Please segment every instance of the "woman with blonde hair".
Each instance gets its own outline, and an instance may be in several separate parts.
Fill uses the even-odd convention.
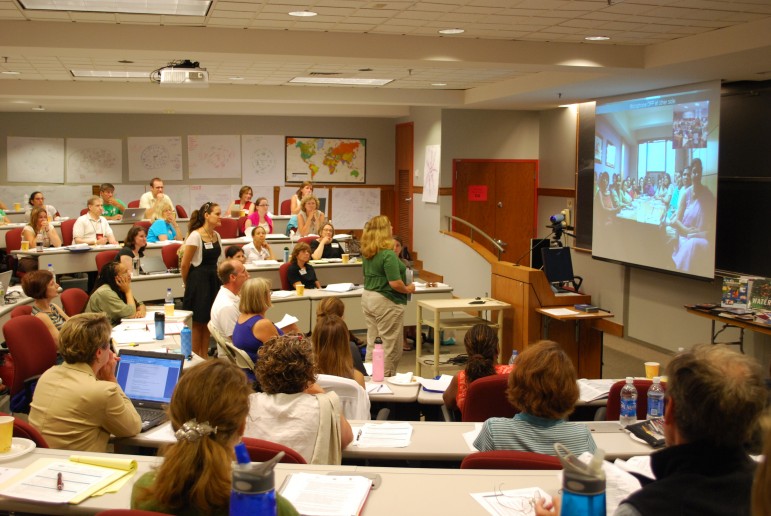
[[[291,199],[291,215],[297,215],[301,210],[301,201],[306,197],[312,195],[313,191],[313,184],[309,181],[304,181],[300,186],[296,192]]]
[[[316,318],[317,322],[323,318],[334,315],[344,320],[345,305],[339,297],[333,296],[322,298],[317,307]],[[359,372],[366,377],[368,374],[363,364],[360,348],[364,344],[348,329],[348,336],[350,351],[352,356],[354,369]]]
[[[235,459],[234,447],[240,440],[245,427],[251,390],[242,371],[228,361],[213,360],[192,368],[183,375],[175,389],[168,410],[176,441],[165,450],[163,463],[156,470],[143,474],[134,485],[131,500],[131,508],[192,516],[207,515],[228,515],[231,489],[231,464]],[[297,515],[291,504],[277,494],[278,515]]]
[[[353,367],[353,358],[350,347],[349,332],[345,322],[338,315],[328,315],[317,320],[312,333],[313,352],[316,365],[319,373],[337,376],[354,380],[365,388],[364,375]]]
[[[35,249],[37,234],[43,233],[43,247],[61,247],[62,241],[54,227],[49,221],[49,214],[44,207],[34,207],[31,211],[28,224],[23,227],[21,237],[28,242],[30,249]],[[33,256],[24,255],[19,258],[18,267],[20,271],[27,272],[38,269],[38,258]]]
[[[164,199],[162,201],[156,202],[153,213],[152,222],[147,234],[147,242],[152,243],[161,241],[181,239],[183,235],[176,220],[176,210],[168,200]]]
[[[301,210],[298,214],[298,229],[299,233],[302,237],[319,234],[326,221],[325,214],[318,209],[319,205],[318,197],[310,195],[303,198],[301,202]]]
[[[387,216],[379,215],[371,219],[366,225],[361,241],[361,252],[363,260],[364,290],[362,297],[362,308],[367,324],[367,360],[371,360],[375,340],[378,336],[382,340],[385,358],[385,376],[395,375],[402,353],[403,315],[409,297],[415,290],[414,284],[407,284],[406,267],[394,251],[394,243],[391,223]]]
[[[259,277],[249,279],[241,286],[239,308],[240,313],[233,331],[232,340],[234,345],[248,354],[254,363],[257,362],[259,350],[268,339],[285,334],[273,322],[266,318],[265,314],[272,305],[271,300],[271,286],[269,280]]]

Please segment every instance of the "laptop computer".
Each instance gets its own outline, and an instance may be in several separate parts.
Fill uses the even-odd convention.
[[[140,261],[140,273],[145,275],[168,273],[168,270],[162,257],[158,256],[143,256]]]
[[[0,273],[0,281],[2,284],[2,288],[7,294],[13,274],[13,270],[11,270]]]
[[[122,221],[132,221],[134,222],[143,220],[145,215],[145,208],[128,208],[123,212]]]
[[[164,422],[167,418],[163,407],[169,405],[174,390],[182,372],[184,360],[184,356],[180,354],[135,350],[121,349],[119,355],[120,359],[116,373],[118,383],[141,417],[143,432]]]

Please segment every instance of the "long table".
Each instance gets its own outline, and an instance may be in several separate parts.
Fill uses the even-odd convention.
[[[51,264],[54,268],[55,274],[70,274],[84,272],[97,271],[95,257],[98,252],[110,250],[118,250],[122,247],[119,245],[102,245],[100,246],[92,246],[84,250],[71,251],[65,248],[47,248],[41,254],[34,249],[26,251],[13,251],[12,255],[23,255],[35,257],[39,258],[40,268],[45,268],[47,264]],[[162,248],[167,244],[154,243],[156,244],[148,244],[144,252],[145,257],[152,256],[161,257]]]

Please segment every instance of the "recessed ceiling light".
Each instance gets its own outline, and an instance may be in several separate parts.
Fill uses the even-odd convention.
[[[606,36],[601,36],[597,35],[599,36],[588,36],[584,38],[585,40],[592,41],[601,41],[610,40],[610,37]]]
[[[101,78],[116,79],[135,78],[148,79],[150,76],[150,72],[128,71],[91,70],[70,70],[72,75],[75,77],[90,78]]]
[[[326,77],[295,77],[289,81],[290,83],[301,84],[315,84],[338,85],[369,86],[383,86],[393,81],[393,79],[358,78]]]
[[[291,16],[300,17],[313,17],[318,15],[318,13],[311,11],[306,10],[304,11],[295,11],[287,13]]]
[[[45,108],[41,105],[39,105],[35,107],[32,107],[32,110],[37,111],[45,111]]]
[[[211,0],[155,0],[151,2],[141,2],[122,0],[69,0],[65,2],[58,0],[20,0],[20,3],[25,10],[43,10],[66,11],[95,12],[172,15],[183,16],[205,16],[211,5]]]
[[[450,35],[461,34],[465,32],[465,30],[463,29],[456,28],[452,28],[450,29],[443,29],[438,31],[438,33],[445,35]]]
[[[431,83],[431,87],[432,86],[438,87],[447,86],[447,83]]]
[[[22,72],[14,71],[2,71],[1,74],[8,75],[20,75],[21,73]]]

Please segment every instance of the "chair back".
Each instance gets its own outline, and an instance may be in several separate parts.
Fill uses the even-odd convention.
[[[73,227],[77,219],[69,219],[62,222],[60,228],[62,235],[62,245],[67,246],[72,245],[73,241]]]
[[[80,288],[74,287],[62,291],[60,298],[63,308],[68,317],[83,313],[88,302],[89,298],[89,294]]]
[[[214,325],[211,320],[207,325],[211,335],[217,344],[218,356],[231,362],[240,368],[254,372],[254,363],[250,356],[243,350],[236,347],[229,338],[225,337]]]
[[[89,210],[87,209],[89,208],[83,208],[80,212],[80,214],[81,216],[87,214]]]
[[[13,318],[23,315],[31,315],[33,307],[30,303],[26,305],[19,305],[14,307],[10,313],[10,317]]]
[[[180,218],[188,218],[188,215],[186,211],[183,206],[178,204],[175,208],[176,209],[177,217]]]
[[[139,208],[140,206],[140,201],[138,200],[133,200],[128,202],[127,208]]]
[[[501,375],[496,374],[481,378],[472,382],[468,387],[465,404],[462,413],[462,422],[483,422],[492,417],[512,417],[518,412],[509,402],[506,395],[508,383],[508,375]]]
[[[217,229],[218,232],[223,239],[236,238],[239,236],[238,229],[238,221],[239,220],[225,217],[220,218],[221,225]]]
[[[6,249],[9,254],[12,251],[17,251],[21,249],[22,234],[23,226],[18,228],[11,229],[6,232]]]
[[[95,260],[96,264],[97,272],[101,271],[103,266],[108,263],[114,261],[118,253],[118,250],[107,250],[99,252],[95,255]]]
[[[319,374],[317,378],[317,384],[326,391],[331,391],[336,393],[340,399],[344,415],[347,419],[356,420],[368,420],[371,418],[370,413],[370,401],[367,392],[354,380],[333,375]]]
[[[288,447],[281,444],[256,438],[242,437],[242,441],[246,446],[249,455],[252,462],[264,462],[273,458],[279,451],[283,451],[285,454],[279,462],[283,463],[300,464],[307,464],[303,456],[296,451]]]
[[[37,429],[27,422],[15,416],[13,426],[13,437],[25,438],[33,441],[38,448],[48,448],[47,443],[42,435]],[[0,412],[0,416],[7,416],[12,415]]]
[[[12,397],[23,390],[25,382],[34,379],[56,364],[57,347],[51,334],[43,321],[34,316],[28,315],[23,315],[11,319],[4,324],[3,331],[9,352],[13,358],[14,366],[14,379],[9,391]]]
[[[462,462],[460,468],[463,469],[496,469],[519,470],[561,470],[562,466],[559,459],[554,456],[531,452],[508,450],[497,450],[491,451],[473,453],[465,457]]]
[[[620,391],[625,384],[625,380],[620,380],[612,385],[609,392],[606,411],[606,420],[610,421],[619,420],[620,414]],[[637,420],[645,420],[647,415],[647,392],[653,381],[649,379],[634,379],[634,385],[637,390]],[[663,389],[666,390],[666,381],[661,383]]]
[[[145,229],[145,233],[148,233],[151,225],[152,225],[152,222],[147,220],[140,220],[135,222],[134,222],[133,226],[139,226]]]
[[[291,199],[287,199],[283,201],[282,201],[280,205],[280,215],[290,215],[291,213]]]
[[[291,290],[291,287],[289,283],[288,276],[288,268],[291,262],[285,262],[280,265],[279,270],[279,274],[281,282],[281,286],[282,290]]]
[[[164,246],[161,250],[162,258],[166,267],[169,269],[178,269],[180,266],[178,254],[178,251],[182,244],[178,243],[172,243]]]
[[[237,219],[238,233],[239,236],[245,236],[245,225],[247,218],[247,216],[242,216]]]
[[[300,238],[297,242],[300,243],[306,243],[310,246],[312,242],[319,240],[317,236],[308,236]]]

